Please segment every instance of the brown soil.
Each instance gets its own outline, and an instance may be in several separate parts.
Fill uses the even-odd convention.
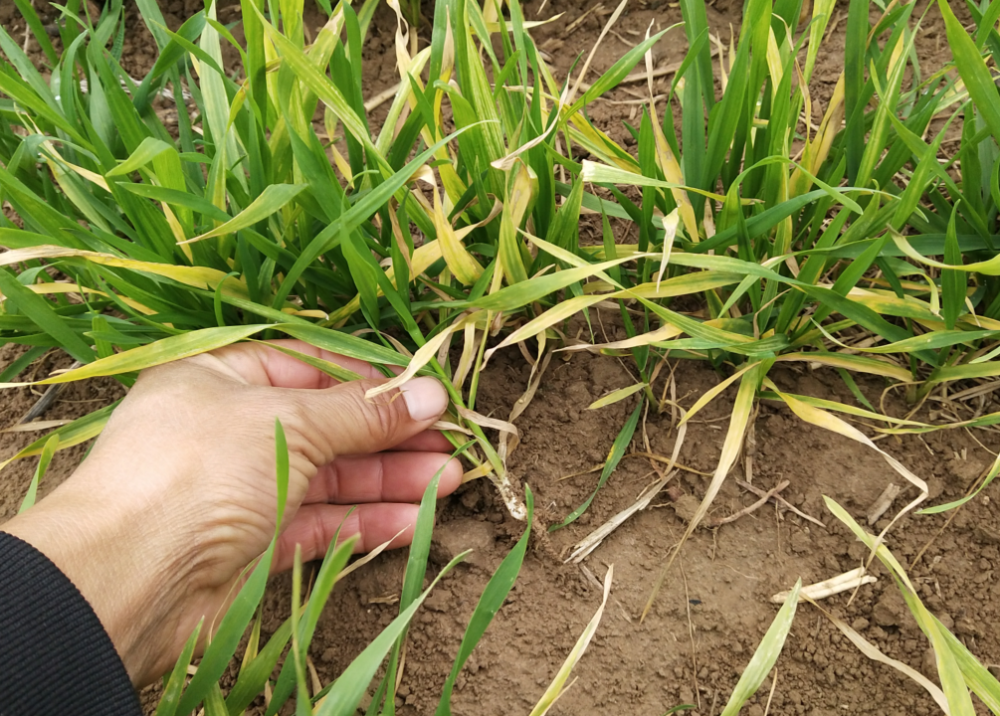
[[[685,548],[645,622],[638,619],[666,555],[686,526],[669,504],[640,512],[584,562],[599,580],[613,563],[616,586],[595,641],[575,672],[580,681],[556,705],[554,714],[629,712],[657,716],[680,702],[701,705],[694,713],[717,714],[777,611],[768,598],[802,578],[808,584],[858,566],[867,553],[823,508],[822,494],[835,498],[859,519],[894,475],[877,455],[824,431],[801,424],[786,410],[764,405],[757,420],[754,483],[766,488],[789,478],[788,500],[828,524],[825,530],[770,507],[717,530],[699,530]],[[650,480],[650,465],[641,459],[626,459],[585,516],[567,529],[536,539],[510,600],[483,639],[453,698],[455,714],[526,713],[540,696],[599,603],[601,594],[577,567],[560,563],[570,545],[632,502]],[[635,381],[615,359],[579,356],[552,367],[532,405],[518,422],[525,439],[513,458],[513,472],[535,489],[543,524],[556,521],[578,505],[594,489],[597,474],[559,480],[602,461],[631,406],[623,403],[592,413],[584,408],[602,394]],[[475,482],[442,505],[435,540],[437,566],[460,549],[476,547],[476,556],[440,587],[412,629],[402,696],[405,714],[431,714],[478,594],[523,527],[506,518],[489,485]],[[986,664],[998,662],[996,583],[999,490],[995,487],[962,510],[943,535],[936,536],[946,517],[906,517],[891,533],[889,546],[905,564],[932,540],[912,574],[926,602]],[[936,706],[923,692],[889,668],[868,661],[815,609],[803,605],[779,663],[771,713],[822,715],[840,713],[929,714]],[[396,609],[372,601],[398,592],[405,554],[382,557],[383,568],[364,569],[336,593],[321,625],[314,652],[322,676],[334,677],[375,632],[393,617]],[[880,582],[862,589],[850,606],[846,595],[828,600],[826,606],[891,656],[928,672],[928,647],[888,576],[876,568]],[[950,432],[898,441],[886,448],[931,483],[936,502],[955,498],[991,463],[991,457],[964,433]],[[732,399],[731,393],[714,403],[689,430],[681,460],[704,473],[715,468]],[[483,410],[506,414],[529,372],[518,356],[500,361],[483,376]],[[785,389],[850,401],[835,374],[778,370],[774,379]],[[704,364],[682,363],[676,372],[687,405],[719,380]],[[730,515],[757,499],[735,486],[736,469],[716,501],[712,514]],[[668,416],[650,416],[646,429],[654,452],[669,456],[674,444]],[[678,481],[684,494],[701,497],[708,482],[688,472]],[[762,715],[768,684],[747,712]],[[274,628],[289,612],[285,605],[272,616]],[[870,384],[865,391],[874,400],[882,388]]]
[[[878,455],[848,440],[803,424],[783,408],[764,403],[756,420],[753,481],[765,490],[788,478],[787,500],[828,525],[822,529],[771,505],[717,530],[698,529],[669,574],[647,620],[638,619],[666,556],[684,531],[683,513],[665,494],[615,533],[583,563],[599,579],[615,564],[612,598],[590,650],[575,670],[578,680],[552,709],[553,714],[623,713],[658,716],[679,703],[696,704],[696,714],[717,715],[777,610],[768,599],[800,578],[812,583],[859,565],[865,550],[823,508],[822,495],[835,498],[860,520],[887,483],[900,480]],[[630,503],[651,480],[652,466],[641,458],[626,458],[581,520],[558,532],[537,531],[514,590],[462,673],[452,702],[455,714],[527,713],[542,693],[600,602],[600,592],[578,567],[561,563],[570,545]],[[570,360],[554,359],[530,408],[518,421],[524,439],[512,459],[512,472],[535,490],[540,528],[559,520],[591,494],[597,473],[561,479],[601,463],[634,403],[627,401],[594,412],[584,408],[601,395],[636,381],[620,361],[576,353]],[[413,623],[399,700],[400,714],[432,714],[469,617],[489,576],[524,528],[507,516],[488,482],[476,481],[441,503],[432,556],[434,570],[459,550],[474,546],[473,556],[444,580]],[[1000,485],[967,504],[945,528],[947,516],[909,516],[894,527],[887,543],[905,565],[930,543],[911,573],[925,602],[985,664],[1000,665],[997,582],[1000,559]],[[865,659],[815,608],[802,604],[777,668],[770,714],[928,714],[937,709],[923,691],[893,670]],[[397,613],[384,599],[399,593],[406,556],[386,553],[337,587],[317,632],[311,653],[322,681],[332,680]],[[827,601],[825,605],[889,655],[933,677],[927,642],[908,614],[890,577],[877,565],[878,583]],[[969,433],[955,430],[879,443],[930,484],[934,503],[956,499],[993,459]],[[561,74],[592,45],[606,18],[593,14],[570,35],[566,27],[590,6],[552,0],[543,15],[564,12],[563,17],[535,34]],[[715,470],[733,397],[731,389],[693,421],[679,459],[701,473]],[[505,415],[524,387],[530,370],[516,351],[498,355],[482,378],[479,411]],[[384,6],[377,13],[366,52],[365,94],[372,95],[395,83],[392,44],[395,19]],[[70,385],[45,417],[52,420],[83,414],[123,394],[113,380]],[[771,376],[783,389],[850,402],[854,401],[833,371],[779,368]],[[615,30],[632,42],[655,20],[654,30],[681,20],[675,4],[656,1],[623,14]],[[0,477],[0,522],[14,515],[35,467],[29,460],[9,466]],[[721,378],[706,365],[681,361],[676,370],[678,398],[687,407]],[[842,20],[816,70],[812,91],[821,111],[840,70],[836,57],[845,37]],[[948,59],[940,18],[932,9],[916,46],[927,73]],[[621,142],[631,106],[596,101],[589,117]],[[264,629],[269,634],[289,613],[288,577],[279,577],[266,598]],[[708,11],[711,25],[724,38],[739,27],[740,0],[717,0]],[[757,499],[736,485],[737,467],[714,504],[713,515],[730,515]],[[675,436],[668,416],[649,415],[645,428],[653,452],[669,456]],[[4,428],[16,422],[37,397],[24,388],[0,394]],[[49,470],[43,493],[68,475],[84,452],[82,447],[62,453]],[[153,62],[139,33],[128,47],[125,68],[139,77]],[[686,45],[677,28],[657,48],[658,64],[681,59]],[[685,502],[703,495],[708,481],[692,472],[674,480]],[[611,34],[594,60],[595,71],[606,69],[627,47]],[[169,24],[177,25],[201,0],[162,0]],[[1,433],[0,459],[11,456],[35,435]],[[744,712],[762,716],[771,684],[769,679]],[[16,38],[24,23],[3,4],[0,19]],[[974,435],[991,450],[1000,449],[1000,440],[982,430]],[[876,403],[884,386],[869,380],[861,388]],[[0,365],[6,365],[20,349],[0,348]],[[892,395],[886,409],[899,416],[906,410]],[[629,100],[636,87],[614,91],[612,100]],[[310,13],[305,24],[316,29],[320,15]],[[49,359],[40,372],[65,365]],[[539,4],[525,6],[532,20]]]
[[[618,530],[584,564],[599,580],[614,563],[615,585],[607,612],[589,652],[574,672],[580,681],[557,703],[553,714],[624,712],[655,716],[680,703],[700,704],[697,714],[717,714],[777,610],[768,597],[795,583],[818,581],[859,565],[866,551],[823,509],[821,495],[835,498],[860,520],[888,481],[898,480],[879,457],[845,439],[802,424],[786,410],[765,403],[756,422],[754,484],[768,489],[783,478],[792,482],[785,496],[799,508],[827,523],[825,530],[770,506],[719,529],[697,531],[667,579],[648,619],[637,619],[668,552],[686,525],[666,496]],[[599,603],[600,593],[578,567],[561,563],[569,546],[634,500],[652,476],[647,461],[627,458],[579,522],[553,534],[536,536],[515,588],[460,678],[453,702],[455,714],[501,714],[527,712],[549,682]],[[616,359],[578,355],[552,365],[536,398],[519,423],[524,438],[512,461],[513,474],[533,486],[542,526],[556,521],[585,499],[596,483],[596,473],[559,480],[600,463],[632,406],[627,401],[596,412],[584,410],[597,397],[634,380]],[[524,527],[506,516],[489,483],[478,480],[441,503],[432,554],[432,570],[466,547],[477,550],[434,593],[412,627],[400,700],[403,714],[431,714],[469,618],[486,581]],[[893,529],[888,544],[905,565],[932,542],[911,574],[927,604],[985,664],[1000,664],[996,586],[1000,552],[1000,489],[995,485],[960,511],[944,533],[945,516],[909,516]],[[869,662],[813,608],[802,605],[779,663],[771,713],[824,715],[837,713],[924,714],[936,709],[923,692],[888,667]],[[312,655],[322,680],[332,680],[397,612],[383,600],[399,593],[406,553],[385,554],[336,589],[314,640]],[[879,583],[863,588],[850,605],[846,594],[826,601],[826,606],[888,654],[934,677],[927,644],[906,610],[891,579],[876,565]],[[957,498],[993,458],[964,432],[952,431],[882,444],[930,483],[935,503]],[[709,473],[717,462],[733,391],[716,400],[690,427],[680,460],[689,467]],[[505,414],[527,379],[528,369],[518,354],[500,355],[482,378],[481,410]],[[844,401],[851,399],[833,372],[781,369],[772,375],[783,389]],[[78,415],[121,394],[116,383],[72,385],[46,418]],[[34,469],[26,460],[6,469],[0,490],[0,516],[12,517]],[[682,362],[675,373],[683,404],[689,404],[720,378],[703,364]],[[289,579],[278,577],[266,600],[264,632],[275,629],[289,614]],[[738,467],[716,500],[712,515],[730,515],[757,499],[734,485]],[[674,445],[669,416],[650,416],[645,428],[654,452],[668,456]],[[3,394],[9,424],[36,398],[24,389]],[[82,453],[78,447],[52,464],[46,484],[50,488],[69,473]],[[702,496],[707,480],[684,472],[676,482],[685,496]],[[3,457],[22,447],[28,437],[3,435]],[[769,681],[747,712],[761,715]],[[880,384],[862,384],[870,401],[879,398]],[[990,449],[1000,448],[1000,440],[979,434]],[[889,410],[898,414],[903,406],[890,402]]]
[[[114,379],[99,379],[85,382],[68,384],[59,391],[55,404],[39,419],[49,421],[74,419],[124,397],[125,389]],[[46,432],[8,432],[9,428],[16,426],[42,395],[40,390],[26,388],[4,390],[0,395],[0,460],[7,460]],[[0,523],[7,521],[17,513],[35,471],[37,460],[18,460],[5,468],[0,476]],[[37,497],[41,498],[72,472],[84,456],[88,445],[79,445],[57,453],[40,485]],[[73,360],[60,351],[53,351],[25,370],[19,379],[24,381],[39,379],[54,370],[68,368]],[[25,351],[22,347],[12,344],[0,347],[0,366],[7,366]]]

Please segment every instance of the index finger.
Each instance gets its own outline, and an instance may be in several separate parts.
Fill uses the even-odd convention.
[[[271,348],[267,344],[275,345],[296,351],[310,357],[328,361],[368,379],[375,379],[385,377],[374,366],[364,361],[327,351],[297,339],[279,339],[263,343],[242,343],[232,345],[216,350],[212,354],[249,384],[294,389],[322,389],[332,387],[340,382],[325,372],[281,351]],[[391,365],[390,370],[399,373],[401,369]]]

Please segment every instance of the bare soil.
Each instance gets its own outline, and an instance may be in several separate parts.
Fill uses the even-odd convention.
[[[673,500],[666,492],[612,535],[583,563],[599,581],[614,563],[614,589],[597,636],[574,673],[578,680],[551,710],[553,714],[622,713],[659,716],[677,704],[693,704],[701,716],[718,714],[777,610],[769,598],[796,581],[820,581],[859,565],[866,552],[823,507],[822,495],[833,497],[860,521],[886,484],[900,480],[877,454],[843,438],[802,423],[785,408],[764,402],[757,417],[752,446],[753,484],[767,490],[787,478],[786,500],[827,524],[824,529],[771,504],[724,527],[697,530],[668,575],[652,611],[641,623],[638,618],[669,552],[685,530],[685,504],[704,495],[708,478],[686,471],[673,481]],[[595,412],[584,409],[597,397],[635,382],[625,365],[614,358],[575,354],[554,359],[532,404],[518,422],[524,439],[511,460],[512,473],[535,490],[539,518],[530,550],[514,590],[465,668],[453,698],[453,713],[489,716],[527,712],[539,698],[600,602],[600,592],[580,568],[562,562],[571,545],[631,502],[655,476],[648,460],[627,456],[582,519],[561,531],[543,532],[582,502],[596,486],[598,473],[576,474],[602,463],[634,403],[628,400]],[[475,553],[437,588],[411,629],[398,705],[403,715],[432,714],[469,617],[487,580],[525,527],[507,516],[489,482],[476,480],[440,503],[431,568],[438,569],[456,552],[472,547]],[[910,570],[925,602],[985,664],[1000,670],[998,575],[1000,568],[1000,485],[994,485],[953,515],[905,517],[890,533],[888,545]],[[890,668],[866,659],[814,608],[803,603],[776,669],[769,713],[779,715],[930,714],[937,708],[921,689]],[[331,681],[395,615],[406,555],[385,554],[338,586],[319,625],[311,655],[323,682]],[[957,499],[989,466],[1000,443],[994,432],[951,430],[923,436],[884,439],[879,444],[930,483],[933,504]],[[826,601],[827,607],[886,653],[935,679],[932,654],[889,577],[875,564],[876,583]],[[560,74],[592,45],[613,5],[592,14],[570,33],[569,25],[592,5],[553,0],[541,15],[565,14],[534,34]],[[709,474],[716,467],[734,396],[731,389],[704,411],[690,427],[679,461],[696,471]],[[606,68],[654,23],[654,29],[681,21],[676,4],[655,1],[626,12],[593,61],[596,72]],[[482,377],[479,410],[504,416],[524,389],[530,368],[516,350],[497,356]],[[366,53],[365,94],[372,96],[395,82],[392,46],[395,19],[384,6],[377,12]],[[785,390],[851,403],[853,398],[833,370],[780,367],[771,376]],[[123,395],[117,382],[106,380],[71,385],[44,418],[79,416]],[[681,361],[675,371],[679,401],[687,407],[723,377],[704,364]],[[819,63],[811,92],[821,111],[837,77],[845,23],[840,21]],[[0,474],[0,522],[15,514],[35,466],[22,460]],[[949,58],[941,20],[932,8],[916,45],[926,72],[941,66]],[[625,144],[632,105],[597,102],[589,117]],[[746,476],[741,462],[715,502],[712,515],[731,515],[758,499],[735,484]],[[289,580],[278,576],[266,598],[264,630],[269,635],[290,612]],[[644,428],[653,452],[669,456],[675,436],[669,415],[650,414]],[[738,33],[741,1],[718,0],[709,9],[710,25],[728,43],[730,25]],[[15,423],[38,397],[23,388],[0,394],[2,429]],[[153,63],[144,29],[136,29],[126,46],[126,69],[138,77]],[[85,447],[61,453],[50,469],[43,493],[71,473]],[[687,46],[677,29],[657,47],[657,63],[679,61]],[[161,0],[169,23],[176,27],[201,1]],[[0,459],[10,456],[35,436],[0,432]],[[772,685],[770,678],[743,713],[762,716]],[[16,37],[24,22],[3,3],[0,20]],[[859,382],[868,399],[877,405],[885,385],[874,380]],[[885,407],[893,415],[906,413],[898,392],[890,392]],[[0,348],[0,365],[7,365],[21,349]],[[632,99],[639,86],[612,92],[615,101]],[[319,27],[321,15],[309,11],[306,26]],[[36,371],[65,366],[54,356]],[[897,510],[913,493],[904,491],[893,506]],[[532,0],[525,8],[534,19],[539,3]],[[222,2],[223,13],[234,13],[234,3]],[[642,450],[641,430],[631,449]]]

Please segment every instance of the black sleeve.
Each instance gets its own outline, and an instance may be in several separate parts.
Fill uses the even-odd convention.
[[[0,532],[0,716],[141,716],[142,711],[125,669],[111,641],[90,605],[65,575],[42,553],[16,537]]]

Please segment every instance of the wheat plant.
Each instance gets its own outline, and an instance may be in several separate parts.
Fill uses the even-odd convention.
[[[926,483],[855,425],[885,432],[917,432],[941,428],[881,411],[864,397],[853,376],[867,373],[903,389],[913,406],[951,385],[1000,375],[1000,263],[995,248],[1000,191],[1000,96],[993,81],[1000,0],[968,3],[978,30],[969,36],[944,0],[926,9],[944,15],[955,66],[925,73],[913,45],[922,20],[911,3],[876,2],[880,16],[873,24],[869,0],[850,2],[843,74],[828,102],[810,96],[812,73],[831,28],[834,0],[816,0],[803,16],[802,0],[747,0],[742,28],[727,46],[709,31],[704,0],[681,0],[684,24],[647,36],[598,77],[587,54],[568,77],[557,77],[531,38],[534,26],[517,0],[443,0],[434,5],[430,44],[422,48],[412,27],[421,8],[387,0],[397,17],[395,63],[400,80],[383,123],[371,126],[362,81],[362,49],[376,3],[319,2],[330,19],[309,43],[302,22],[303,0],[242,0],[243,44],[219,21],[212,1],[174,32],[168,30],[155,0],[135,0],[160,54],[150,73],[136,81],[122,70],[123,0],[109,0],[96,22],[79,19],[80,0],[66,0],[57,46],[40,31],[44,74],[5,31],[0,37],[0,202],[12,210],[0,220],[0,340],[29,346],[28,356],[3,374],[7,387],[23,365],[50,348],[63,349],[81,366],[39,381],[43,385],[112,375],[128,386],[140,369],[241,341],[289,336],[399,372],[370,398],[420,373],[439,377],[453,400],[443,427],[468,461],[467,478],[490,478],[513,516],[524,519],[530,511],[506,466],[518,440],[514,421],[532,398],[554,348],[629,356],[639,380],[603,402],[640,396],[602,475],[603,485],[627,448],[644,405],[663,411],[670,402],[653,388],[670,359],[706,360],[725,377],[685,412],[687,421],[731,384],[738,390],[720,461],[686,536],[698,526],[736,459],[757,400],[779,401],[804,420],[865,443],[918,489],[909,512],[927,496]],[[302,605],[297,593],[291,622],[263,648],[248,651],[240,679],[224,703],[216,680],[234,651],[220,645],[183,690],[184,663],[168,684],[162,713],[183,713],[203,701],[207,713],[239,713],[263,687],[289,639],[293,645],[269,712],[295,692],[323,713],[350,713],[355,686],[309,692],[303,663],[323,590]],[[532,378],[509,417],[478,413],[478,377],[492,354],[516,345],[533,361]],[[590,121],[586,110],[617,85],[639,79],[648,90],[631,154]],[[836,371],[856,399],[848,405],[782,392],[767,375],[775,364],[791,362]],[[114,405],[60,428],[10,459],[44,455],[98,435]],[[685,36],[691,48],[662,96],[654,92],[651,48],[666,32]],[[419,580],[407,583],[408,604],[350,678],[371,679],[419,603]],[[609,309],[618,315],[628,338],[610,344],[566,333],[569,319]],[[211,644],[232,644],[249,624],[260,593],[249,592],[243,609]],[[795,610],[792,598],[757,665],[770,669]],[[177,101],[177,126],[168,128],[153,106],[158,94]],[[347,553],[335,549],[324,564],[324,589],[331,587]],[[595,246],[580,242],[581,221],[600,227],[603,241]],[[240,70],[228,75],[221,60],[225,43],[239,51]],[[342,381],[356,377],[339,366],[296,354]],[[1000,419],[992,413],[945,426],[988,427]],[[42,28],[31,2],[14,0],[32,28]],[[376,700],[392,711],[391,677]],[[611,220],[634,227],[629,238],[614,234]],[[624,1],[609,18],[603,37],[624,11]],[[958,149],[945,155],[945,139],[958,135]],[[954,648],[944,637],[932,640],[936,649]],[[759,680],[726,710],[738,709]],[[962,668],[965,681],[987,677]]]

